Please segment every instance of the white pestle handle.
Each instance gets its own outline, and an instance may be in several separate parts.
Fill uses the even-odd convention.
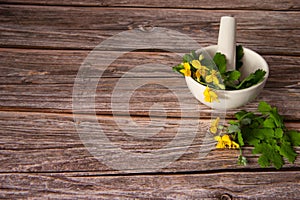
[[[230,71],[235,70],[236,54],[236,22],[234,17],[224,16],[221,19],[218,40],[218,48],[217,52],[219,52],[225,55],[226,56],[227,64],[227,70],[225,71]]]

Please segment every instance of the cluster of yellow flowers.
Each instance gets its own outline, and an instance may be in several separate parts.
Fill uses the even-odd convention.
[[[199,83],[201,83],[201,79],[207,83],[211,84],[215,86],[220,89],[225,89],[225,88],[224,84],[220,83],[219,79],[220,75],[218,71],[214,69],[210,69],[206,66],[202,65],[200,61],[204,58],[201,54],[198,59],[200,60],[195,60],[195,59],[189,62],[185,62],[180,65],[184,67],[179,71],[185,76],[189,76],[189,77],[193,76]],[[235,149],[240,148],[238,144],[232,140],[231,136],[229,134],[225,134],[222,136],[215,136],[214,138],[217,142],[216,148],[231,148]],[[218,96],[215,90],[207,86],[203,93],[204,97],[205,102],[219,102]],[[210,132],[215,135],[219,130],[219,125],[220,119],[218,116],[216,119],[212,121],[210,128]],[[191,67],[195,68],[196,70],[197,71],[192,71]]]
[[[203,95],[204,93],[204,99],[206,102],[210,102],[210,103],[215,101],[219,102],[218,96],[217,93],[208,87],[206,87],[206,90],[205,88]]]
[[[240,148],[238,144],[232,140],[230,136],[227,134],[226,134],[222,136],[215,136],[214,139],[218,142],[216,146],[216,148],[231,148],[236,149]],[[210,131],[211,133],[216,134],[218,132],[218,128],[220,120],[220,119],[218,116],[216,119],[211,122]]]
[[[216,148],[221,148],[221,149],[225,148],[229,148],[230,150],[230,148],[237,149],[239,148],[239,144],[235,143],[237,142],[232,141],[229,135],[226,134],[222,136],[215,136],[215,138],[214,139],[219,142],[217,143]]]
[[[225,88],[224,84],[221,84],[218,77],[219,76],[219,72],[217,70],[211,69],[203,65],[202,65],[200,61],[204,58],[201,54],[198,60],[193,60],[190,62],[186,62],[182,63],[184,68],[179,71],[185,76],[192,76],[191,65],[196,69],[195,76],[197,81],[200,82],[201,80],[201,76],[205,81],[207,83],[211,83],[215,85],[219,88],[221,89],[225,89]],[[212,89],[207,86],[203,94],[204,94],[204,99],[206,102],[210,102],[210,103],[215,101],[219,102],[217,93]]]

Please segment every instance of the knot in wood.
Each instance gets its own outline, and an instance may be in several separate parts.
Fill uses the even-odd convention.
[[[226,194],[221,195],[220,200],[231,200],[232,199],[231,195],[224,193]]]
[[[155,27],[149,24],[146,25],[141,25],[140,24],[139,29],[144,32],[149,32],[153,31],[154,28]]]

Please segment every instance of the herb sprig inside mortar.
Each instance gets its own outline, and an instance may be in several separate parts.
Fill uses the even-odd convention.
[[[189,54],[185,54],[183,57],[183,61],[178,65],[173,67],[173,70],[180,73],[185,76],[190,76],[199,83],[214,89],[231,90],[235,90],[244,89],[252,86],[262,81],[266,73],[264,70],[259,69],[252,73],[248,76],[241,80],[241,74],[240,70],[243,66],[242,59],[244,55],[243,47],[240,45],[236,47],[236,70],[230,71],[226,71],[226,59],[225,55],[218,52],[213,56],[213,62],[208,58],[203,55],[203,53],[197,53],[193,51]]]

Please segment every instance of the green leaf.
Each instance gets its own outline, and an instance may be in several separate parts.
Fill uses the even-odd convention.
[[[267,73],[263,70],[259,69],[257,70],[253,73],[252,73],[241,82],[236,88],[238,89],[242,89],[250,87],[254,85],[263,80],[264,76]]]
[[[272,140],[274,137],[274,129],[270,128],[265,128],[258,130],[261,131],[264,136],[264,139],[267,140]]]
[[[239,125],[239,122],[234,120],[230,120],[227,122],[231,125]]]
[[[251,124],[252,121],[251,118],[243,118],[240,123],[243,125],[247,125]]]
[[[263,122],[263,126],[266,128],[275,128],[275,124],[273,119],[272,118],[268,118]]]
[[[223,82],[225,85],[227,89],[229,89],[236,90],[237,84],[240,82],[238,81],[241,75],[241,72],[240,72],[236,70],[232,70],[234,71],[229,71],[222,74]]]
[[[289,131],[288,130],[287,134],[290,139],[291,144],[294,146],[300,146],[300,132],[293,130]]]
[[[185,54],[183,57],[183,62],[191,62],[193,60],[193,56],[189,54]]]
[[[241,131],[238,125],[231,125],[229,126],[227,131],[229,132],[227,133],[236,133],[240,131]]]
[[[273,119],[274,123],[275,123],[276,127],[284,127],[283,119],[282,118],[278,113],[276,108],[274,108],[270,114],[270,118]]]
[[[258,160],[258,162],[260,166],[260,167],[265,168],[270,166],[270,161],[267,156],[263,154],[263,155],[260,156]]]
[[[248,139],[246,141],[247,144],[255,146],[256,145],[260,143],[260,139],[257,138],[253,136],[252,136],[248,137]]]
[[[294,150],[290,143],[289,142],[285,142],[281,144],[279,148],[279,151],[281,155],[287,158],[290,163],[294,163],[294,162],[296,158],[297,154]]]
[[[264,146],[263,148],[264,144],[265,143],[260,144],[262,143],[257,143],[259,144],[254,145],[254,149],[252,151],[253,154],[262,154],[264,150]]]
[[[242,45],[238,45],[236,48],[236,69],[238,70],[242,67],[243,63],[242,61],[241,61],[244,55],[244,53]]]
[[[274,136],[274,130],[271,128],[258,128],[253,130],[253,135],[257,138],[261,140],[269,140],[273,138]]]
[[[258,111],[262,113],[263,114],[267,114],[272,111],[272,107],[266,102],[265,101],[261,101],[260,103],[259,101],[258,110]]]
[[[236,70],[228,72],[228,81],[235,81],[239,79],[241,75],[241,72],[240,72]]]
[[[263,154],[259,157],[258,162],[259,163],[261,167],[265,167],[270,166],[270,162],[271,163],[275,166],[276,169],[280,169],[283,165],[284,163],[282,157],[275,147],[270,145],[271,144],[263,143],[262,143],[258,145],[260,146],[255,146],[255,148],[253,151],[254,154],[259,153]]]
[[[283,129],[279,128],[276,128],[274,134],[275,137],[278,138],[282,138],[283,136]]]
[[[255,128],[257,129],[253,129],[252,134],[253,136],[261,140],[262,140],[266,137],[265,136],[264,137],[265,133],[263,129]]]
[[[194,49],[193,51],[192,49],[191,54],[193,58],[193,60],[197,60],[199,58],[196,53]]]
[[[255,71],[254,74],[254,78],[252,79],[252,83],[253,85],[263,80],[264,77],[266,73],[267,72],[261,69],[259,69]]]
[[[276,127],[284,127],[283,120],[281,116],[279,115],[276,107],[272,107],[267,103],[263,101],[259,103],[258,110],[263,114],[268,114],[269,116],[273,121],[275,123]]]
[[[274,138],[267,138],[263,141],[271,145],[272,146],[273,146],[277,145],[278,141]]]
[[[252,130],[248,127],[244,127],[241,132],[242,134],[243,139],[244,143],[255,146],[256,145],[260,143],[260,139],[256,138],[252,133]]]
[[[238,112],[237,112],[234,114],[235,116],[238,120],[242,120],[242,119],[247,117],[248,118],[253,119],[251,118],[255,117],[254,113],[245,111],[246,110],[242,110]]]
[[[257,122],[259,121],[255,119],[255,121],[254,119],[252,123],[248,125],[250,127],[248,128],[254,129],[261,128],[261,123]]]
[[[221,52],[217,52],[214,57],[213,60],[218,68],[221,75],[222,74],[226,72],[226,59],[225,55],[220,53]]]
[[[173,71],[178,72],[181,74],[183,74],[179,71],[182,69],[184,69],[184,68],[183,64],[178,64],[180,65],[175,66],[171,69],[173,69]]]
[[[277,152],[279,151],[275,151],[274,148],[269,149],[270,151],[271,152],[267,152],[266,155],[270,157],[269,158],[272,162],[276,169],[280,169],[283,166],[284,162],[281,155]]]
[[[243,136],[242,135],[241,131],[238,131],[237,134],[238,138],[238,142],[240,146],[244,146]]]

